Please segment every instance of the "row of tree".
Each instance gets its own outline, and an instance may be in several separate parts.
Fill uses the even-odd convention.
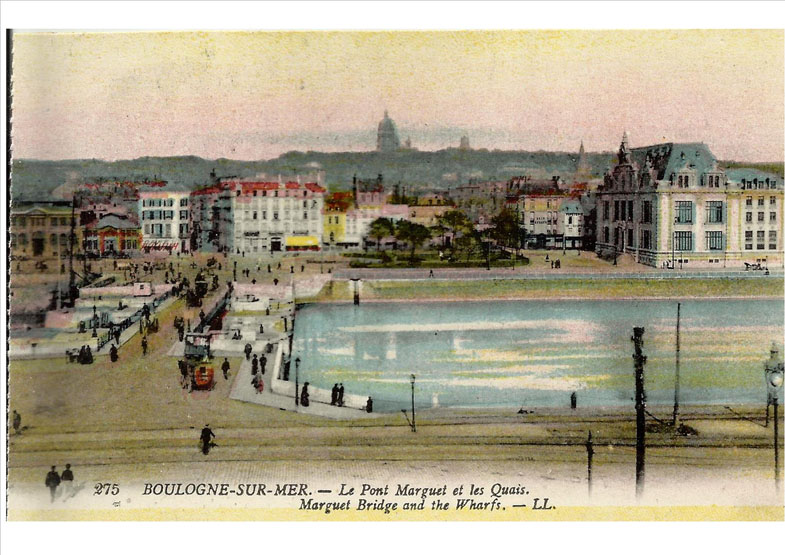
[[[410,261],[414,261],[416,249],[422,246],[429,239],[439,237],[442,250],[448,250],[451,258],[464,254],[467,262],[481,245],[487,245],[491,242],[509,248],[519,248],[524,240],[516,216],[513,212],[505,208],[492,218],[490,226],[482,231],[477,230],[470,218],[462,210],[451,210],[440,216],[436,225],[430,228],[407,220],[402,220],[396,223],[387,218],[378,218],[371,223],[368,235],[375,240],[377,251],[381,248],[382,239],[393,237],[397,240],[408,244],[410,248]]]

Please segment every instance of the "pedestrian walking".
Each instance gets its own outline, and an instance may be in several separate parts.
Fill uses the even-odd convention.
[[[434,274],[433,269],[430,269],[429,274],[429,278],[433,278],[434,276]]]
[[[215,436],[207,423],[201,432],[200,440],[202,444],[202,451],[204,455],[208,454],[212,442],[211,441]]]
[[[143,353],[143,356],[146,356],[148,348],[148,344],[146,335],[142,338],[141,345]]]
[[[255,375],[258,373],[259,363],[258,357],[255,353],[251,362],[252,370],[252,374]]]
[[[117,362],[118,358],[118,351],[115,345],[112,345],[110,349],[110,359],[112,363]]]
[[[270,273],[271,273],[271,267],[269,263],[267,266],[267,272]]]
[[[260,360],[261,370],[261,374],[265,374],[267,359],[266,357],[263,353]]]
[[[230,370],[230,364],[228,360],[228,358],[225,358],[221,368],[225,379],[228,379],[228,375]]]
[[[300,400],[300,405],[304,407],[309,407],[309,394],[308,390],[309,382],[305,382],[301,391]]]
[[[365,409],[367,413],[372,413],[373,411],[373,401],[371,396],[369,396],[367,400]]]
[[[50,471],[47,475],[45,480],[45,484],[50,490],[51,498],[51,502],[54,502],[55,497],[57,488],[61,481],[59,474],[56,471],[56,467],[52,466]]]
[[[260,324],[259,330],[259,334],[264,334],[264,328],[263,324]]]
[[[72,496],[74,491],[73,486],[74,477],[71,468],[71,464],[66,464],[66,467],[61,476],[61,482],[63,486],[63,501]]]
[[[304,272],[304,265],[301,265],[301,273]]]
[[[245,354],[247,360],[250,360],[251,355],[252,351],[252,347],[250,343],[247,343],[245,346],[244,350]]]
[[[335,405],[337,404],[338,394],[338,383],[334,384],[334,385],[331,390],[331,405]]]
[[[339,386],[338,391],[338,395],[337,400],[338,406],[344,406],[344,387],[342,383],[340,383]]]
[[[12,420],[12,424],[15,434],[19,434],[21,429],[21,416],[15,409],[13,412]]]

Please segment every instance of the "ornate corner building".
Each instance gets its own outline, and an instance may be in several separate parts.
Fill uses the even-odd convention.
[[[597,190],[596,252],[611,258],[626,252],[637,261],[650,266],[682,269],[740,267],[745,263],[756,263],[772,267],[782,266],[783,177],[753,169],[723,169],[705,143],[667,143],[631,149],[625,132],[618,153],[618,163],[604,176],[604,182]]]

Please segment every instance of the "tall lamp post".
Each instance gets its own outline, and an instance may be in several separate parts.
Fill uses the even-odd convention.
[[[775,479],[776,487],[779,488],[781,471],[780,471],[779,448],[779,419],[778,410],[779,402],[783,389],[783,381],[785,370],[782,358],[779,354],[779,348],[773,343],[770,353],[770,358],[765,365],[765,373],[768,396],[773,406],[774,426],[774,449]]]
[[[416,432],[415,408],[415,375],[411,374],[410,378],[411,388],[412,412],[412,432]]]
[[[299,406],[299,366],[301,362],[299,356],[295,360],[295,406]]]

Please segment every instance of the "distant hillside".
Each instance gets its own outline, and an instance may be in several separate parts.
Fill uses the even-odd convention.
[[[289,152],[275,159],[265,161],[207,160],[197,157],[149,157],[111,162],[99,160],[67,160],[59,161],[17,160],[13,162],[12,195],[15,200],[45,200],[58,186],[100,180],[141,180],[154,177],[194,188],[209,182],[209,173],[214,169],[219,176],[250,177],[262,172],[274,177],[278,175],[306,174],[315,170],[325,170],[328,185],[338,188],[350,188],[352,176],[374,177],[381,172],[388,186],[399,182],[414,190],[454,187],[474,178],[483,179],[506,179],[513,176],[525,174],[537,177],[560,175],[566,179],[571,178],[576,169],[577,153],[473,150],[447,149],[433,152],[403,151],[392,153],[364,152],[327,153],[319,152]],[[610,153],[586,153],[595,175],[600,176],[613,160]]]
[[[577,153],[445,149],[438,151],[402,151],[394,153],[362,152],[327,153],[319,152],[289,152],[275,159],[264,161],[208,160],[193,156],[177,157],[148,157],[111,162],[99,160],[67,160],[59,161],[15,160],[13,164],[12,193],[13,200],[40,200],[50,198],[52,192],[60,186],[99,180],[140,180],[157,178],[194,188],[208,183],[210,172],[214,169],[219,176],[251,177],[262,172],[275,179],[278,175],[307,174],[315,170],[324,170],[329,187],[349,189],[353,175],[366,178],[382,174],[388,187],[400,182],[410,191],[452,187],[465,183],[472,178],[501,180],[523,174],[542,179],[558,174],[568,181],[573,179],[577,163]],[[599,178],[614,161],[613,153],[586,153],[594,178]],[[752,164],[733,161],[726,163],[727,167],[752,167],[782,175],[783,163]]]

